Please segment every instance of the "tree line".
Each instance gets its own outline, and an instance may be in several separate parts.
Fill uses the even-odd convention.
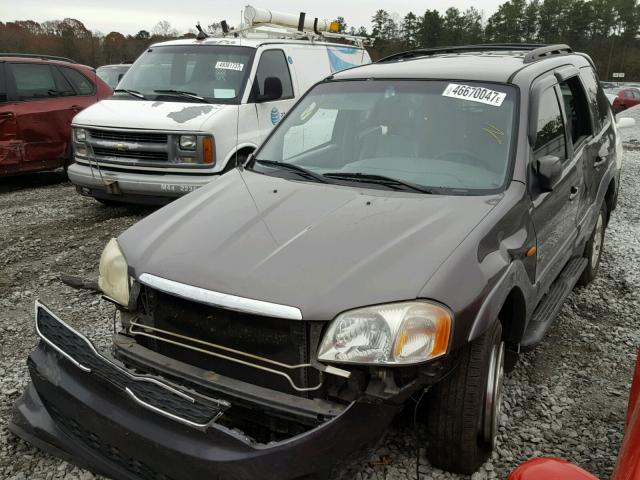
[[[610,79],[613,72],[626,72],[625,80],[640,80],[640,44],[637,38],[640,25],[640,7],[637,0],[509,0],[499,6],[495,13],[486,19],[483,12],[473,7],[462,10],[452,7],[443,12],[433,9],[420,13],[408,12],[403,16],[384,10],[378,10],[372,15],[370,28],[349,26],[343,17],[338,18],[341,32],[370,37],[375,40],[370,52],[374,59],[407,49],[495,42],[504,43],[567,43],[576,50],[585,52],[594,58],[601,79]],[[92,66],[132,61],[152,43],[175,38],[187,38],[195,36],[195,29],[180,33],[166,21],[159,22],[150,30],[141,30],[134,35],[124,35],[118,32],[105,34],[87,29],[83,23],[71,18],[40,23],[29,21],[0,22],[0,51],[44,54],[64,56]],[[212,23],[206,29],[214,32],[219,30],[220,24]]]

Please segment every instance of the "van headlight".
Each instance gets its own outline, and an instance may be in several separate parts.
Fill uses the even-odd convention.
[[[195,151],[197,146],[197,137],[194,135],[181,135],[179,138],[179,143],[180,149],[190,151]]]
[[[105,247],[100,258],[98,284],[104,295],[126,307],[129,303],[129,281],[128,266],[124,256],[121,251],[115,238],[112,238]]]
[[[420,363],[444,355],[448,350],[452,321],[452,315],[449,310],[437,304],[425,301],[409,301],[361,308],[342,313],[333,320],[321,342],[318,354],[319,361],[361,364],[390,365],[406,365]]]
[[[86,137],[86,130],[82,128],[74,128],[73,130],[74,134],[74,138],[76,142],[85,142],[87,138]]]

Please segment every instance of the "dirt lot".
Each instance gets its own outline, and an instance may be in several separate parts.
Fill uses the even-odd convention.
[[[569,298],[558,321],[542,345],[535,351],[526,355],[514,373],[507,379],[505,412],[498,447],[492,459],[472,478],[504,478],[514,466],[532,456],[551,455],[567,458],[603,478],[610,476],[621,439],[627,397],[636,349],[640,342],[637,320],[640,313],[640,268],[637,262],[640,251],[640,151],[629,151],[626,156],[619,206],[607,231],[604,256],[599,277],[590,287],[577,289]],[[151,211],[147,209],[105,207],[91,200],[80,197],[59,174],[40,174],[16,179],[0,180],[0,479],[90,479],[91,474],[42,453],[10,434],[6,427],[12,405],[28,381],[25,360],[36,343],[32,319],[33,301],[39,297],[62,317],[87,334],[103,349],[108,345],[113,307],[100,300],[96,293],[71,289],[59,281],[59,275],[64,272],[95,278],[100,253],[105,243]],[[397,479],[414,478],[416,461],[412,425],[405,420],[397,423],[375,455],[350,469],[346,477],[360,479]],[[421,479],[459,478],[430,468],[421,457]]]

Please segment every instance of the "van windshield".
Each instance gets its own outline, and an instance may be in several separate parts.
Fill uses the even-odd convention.
[[[117,95],[127,95],[126,91],[134,92],[137,96],[141,95],[150,100],[175,101],[181,102],[202,100],[211,103],[239,103],[242,96],[255,51],[253,48],[243,47],[211,45],[175,45],[171,46],[158,46],[148,49],[132,66],[120,83]]]
[[[398,189],[413,185],[413,190],[431,193],[440,191],[455,194],[484,194],[502,189],[509,169],[517,100],[517,91],[513,86],[464,81],[398,80],[349,80],[322,83],[314,88],[289,113],[257,153],[253,168],[259,172],[304,180],[300,167],[307,171],[307,179],[339,183]]]

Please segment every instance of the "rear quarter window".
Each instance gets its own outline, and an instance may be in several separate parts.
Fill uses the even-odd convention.
[[[65,77],[72,85],[74,89],[78,95],[92,95],[95,91],[95,86],[85,75],[78,71],[72,68],[66,67],[59,67]]]

